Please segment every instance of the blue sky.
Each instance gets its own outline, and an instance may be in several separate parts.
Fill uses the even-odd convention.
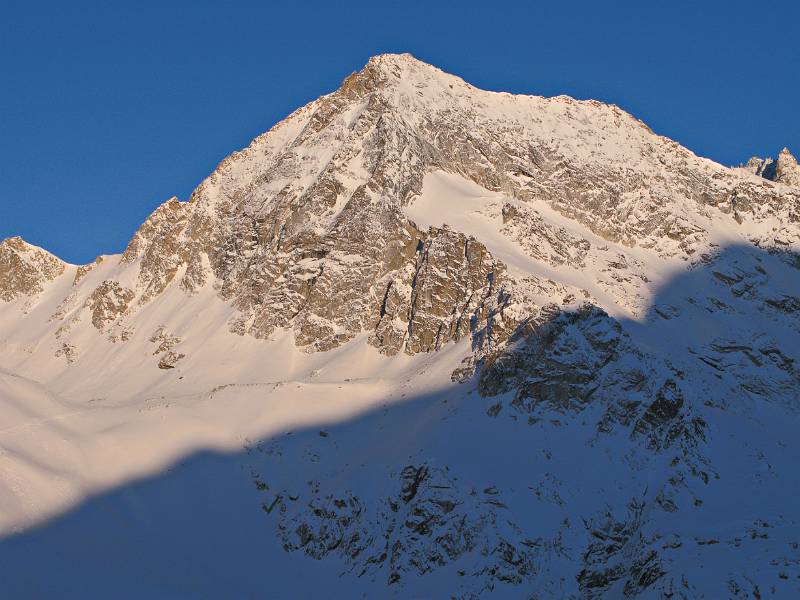
[[[121,252],[137,227],[158,204],[175,194],[183,200],[223,157],[244,145],[299,106],[338,87],[341,80],[377,53],[407,51],[482,88],[547,95],[564,94],[613,102],[694,151],[728,165],[740,163],[752,155],[774,155],[785,145],[800,155],[800,2],[779,0],[763,5],[749,1],[572,2],[412,2],[212,2],[208,1],[54,2],[0,0],[0,238],[18,234],[72,262],[88,262],[100,253]]]

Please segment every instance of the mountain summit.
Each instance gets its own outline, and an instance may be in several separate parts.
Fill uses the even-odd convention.
[[[746,168],[758,175],[770,180],[794,186],[800,186],[800,168],[795,158],[787,148],[783,148],[776,159],[771,158],[763,159],[756,157],[751,158],[748,162]]]
[[[0,243],[0,408],[15,432],[0,489],[0,523],[9,534],[84,502],[87,496],[167,468],[195,449],[213,447],[239,452],[224,472],[230,486],[191,509],[225,520],[226,535],[260,533],[255,547],[265,570],[243,570],[253,556],[203,588],[221,593],[233,572],[249,594],[275,563],[273,594],[294,596],[335,589],[344,596],[562,597],[720,597],[731,593],[790,594],[800,586],[798,510],[792,494],[800,372],[800,184],[797,163],[787,149],[773,162],[752,159],[745,168],[728,169],[687,150],[612,104],[487,92],[403,53],[373,57],[335,91],[304,106],[219,164],[184,203],[172,197],[149,216],[121,255],[102,256],[89,265],[71,266],[15,237]],[[58,524],[0,542],[0,554],[24,582],[27,566],[16,542],[46,555],[60,544]],[[162,492],[203,481],[205,467],[136,488],[157,514]],[[130,528],[114,529],[149,573],[153,539],[137,536],[134,516]],[[208,560],[200,542],[174,548],[199,562]],[[237,520],[212,511],[224,501],[235,503]],[[105,524],[87,532],[103,547]],[[85,567],[72,562],[57,573],[81,573]],[[192,591],[166,573],[173,590]],[[60,493],[38,496],[56,480]],[[144,591],[157,583],[130,579]],[[294,579],[297,569],[317,575]]]

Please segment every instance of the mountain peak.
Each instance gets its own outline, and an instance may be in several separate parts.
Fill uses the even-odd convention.
[[[784,147],[779,154],[777,160],[778,170],[782,167],[785,169],[791,169],[796,168],[798,164],[797,160],[788,148]]]
[[[0,300],[9,301],[19,296],[31,296],[42,292],[43,284],[62,274],[66,267],[66,263],[47,251],[27,242],[20,236],[13,236],[0,241]]]
[[[780,153],[776,162],[776,181],[789,185],[800,186],[800,168],[796,159],[786,147]]]
[[[0,248],[10,251],[27,254],[30,253],[43,253],[62,263],[63,261],[45,249],[30,243],[21,236],[17,235],[0,240]]]
[[[433,65],[417,58],[411,54],[407,53],[388,53],[371,56],[365,66],[365,69],[378,69],[393,75],[400,76],[410,73],[425,71],[444,75],[448,75],[444,71]],[[451,78],[456,76],[449,75]]]
[[[771,158],[762,159],[758,157],[751,158],[747,163],[746,168],[757,175],[769,180],[793,186],[800,186],[800,168],[796,159],[786,146],[778,154],[777,159]]]
[[[4,247],[13,249],[18,250],[24,250],[28,245],[26,241],[20,236],[14,236],[3,239],[0,243],[0,247]]]
[[[414,57],[411,53],[405,52],[403,53],[386,53],[374,55],[369,58],[367,64],[375,66],[392,65],[408,65],[412,64],[423,65],[430,67],[432,66]]]
[[[449,74],[430,64],[420,60],[409,53],[396,54],[388,53],[372,56],[361,70],[353,73],[345,79],[340,90],[347,96],[362,96],[366,93],[370,93],[382,88],[390,88],[397,89],[407,87],[419,89],[430,87],[443,87],[442,83],[448,83],[452,89],[454,83],[465,86],[465,82],[456,76]]]

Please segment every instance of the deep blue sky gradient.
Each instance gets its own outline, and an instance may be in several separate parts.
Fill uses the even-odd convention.
[[[48,2],[0,0],[0,238],[18,234],[72,262],[88,262],[100,253],[121,252],[137,227],[158,204],[175,194],[182,199],[226,156],[303,104],[338,87],[343,79],[377,53],[407,51],[482,88],[545,95],[564,94],[613,102],[694,151],[726,164],[738,164],[752,155],[774,155],[785,145],[800,153],[800,1],[778,0],[765,4],[735,0],[648,2],[608,1],[451,2],[383,1],[326,2],[96,1]]]

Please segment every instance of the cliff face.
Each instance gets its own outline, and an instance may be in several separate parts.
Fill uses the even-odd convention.
[[[797,503],[775,491],[793,477],[790,453],[800,394],[800,258],[800,170],[787,149],[775,161],[752,159],[744,169],[725,169],[663,137],[615,106],[565,97],[545,98],[482,91],[408,55],[382,55],[346,79],[338,90],[303,107],[221,163],[185,202],[170,198],[139,228],[124,253],[75,268],[15,237],[0,243],[0,358],[21,375],[44,382],[75,402],[94,402],[135,421],[156,407],[203,404],[202,420],[233,418],[214,399],[221,395],[240,408],[263,401],[251,390],[292,401],[310,389],[345,406],[361,393],[371,409],[417,395],[396,421],[378,419],[381,435],[361,424],[333,446],[325,431],[295,444],[277,439],[246,445],[246,461],[264,503],[254,516],[267,522],[283,551],[341,564],[343,571],[397,595],[431,594],[431,580],[466,599],[504,588],[513,598],[536,589],[545,597],[719,597],[736,589],[759,594],[798,576]],[[314,420],[302,403],[292,402],[294,422]],[[772,538],[763,537],[775,513],[783,530]],[[113,421],[86,430],[125,429],[121,415]],[[363,460],[360,442],[373,437],[370,460]],[[750,496],[734,499],[738,479]]]

